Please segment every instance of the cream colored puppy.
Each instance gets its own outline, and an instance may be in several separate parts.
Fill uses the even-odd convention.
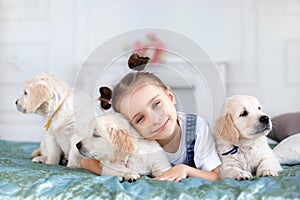
[[[250,180],[253,178],[252,174],[256,172],[256,176],[277,176],[279,171],[283,170],[274,155],[272,150],[268,145],[266,136],[271,129],[272,125],[270,118],[262,112],[262,108],[257,98],[250,96],[236,95],[228,98],[223,107],[215,124],[213,131],[215,137],[218,153],[222,163],[220,173],[220,177],[223,178],[229,177],[238,180]]]
[[[16,106],[19,111],[26,114],[33,113],[40,115],[46,118],[45,129],[47,133],[41,142],[40,148],[36,150],[32,153],[33,158],[32,161],[48,164],[58,164],[60,160],[60,156],[64,154],[68,160],[67,166],[72,167],[79,167],[80,165],[79,161],[80,155],[75,146],[79,140],[75,134],[79,133],[78,127],[75,122],[73,106],[74,108],[73,101],[74,90],[68,86],[65,82],[50,74],[39,74],[25,81],[24,86],[24,94],[19,97],[16,102]]]
[[[120,176],[127,180],[133,180],[138,178],[142,175],[149,175],[155,177],[160,176],[165,171],[171,167],[163,150],[157,142],[153,140],[147,140],[141,137],[137,131],[132,127],[127,119],[122,115],[118,113],[111,113],[96,117],[91,123],[88,136],[76,145],[81,154],[86,157],[91,157],[101,161],[102,167],[102,174],[100,175]]]

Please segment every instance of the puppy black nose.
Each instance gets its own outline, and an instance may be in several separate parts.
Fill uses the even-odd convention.
[[[18,100],[16,100],[15,102],[16,106],[18,104]]]
[[[81,141],[77,143],[76,146],[79,151],[82,147],[82,142]]]
[[[269,124],[269,117],[265,115],[263,116],[261,116],[259,120],[261,123],[265,124]]]

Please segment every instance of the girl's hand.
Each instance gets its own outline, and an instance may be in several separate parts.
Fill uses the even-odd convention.
[[[180,179],[186,178],[188,175],[188,170],[190,167],[186,165],[182,164],[177,164],[179,165],[176,165],[170,169],[166,171],[160,176],[155,178],[155,180],[171,181],[178,182],[182,180]]]
[[[81,167],[86,170],[88,170],[98,175],[101,175],[102,170],[102,166],[100,162],[100,161],[97,160],[92,158],[82,158],[80,161]]]

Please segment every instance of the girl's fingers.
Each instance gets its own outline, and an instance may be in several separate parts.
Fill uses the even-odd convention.
[[[154,180],[169,181],[180,182],[183,177],[177,176],[162,176],[154,178]]]
[[[173,181],[176,182],[180,182],[182,178],[183,177],[178,177]]]
[[[172,178],[168,175],[164,175],[154,178],[154,180],[158,180],[167,181],[172,181]]]

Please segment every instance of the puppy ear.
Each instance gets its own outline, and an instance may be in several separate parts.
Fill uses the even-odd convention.
[[[32,113],[36,111],[41,105],[49,99],[49,95],[50,95],[48,90],[46,87],[46,86],[39,84],[40,85],[36,85],[33,89],[32,87],[32,91],[28,100],[28,104],[26,108],[26,113]]]
[[[239,132],[235,126],[234,125],[231,114],[227,113],[226,115],[218,118],[216,122],[216,124],[213,130],[214,134],[216,137],[229,142],[233,144],[237,144],[239,140]]]
[[[124,151],[128,153],[132,153],[134,151],[135,141],[133,137],[129,134],[127,130],[111,128],[109,128],[109,133],[111,140],[112,144],[116,146],[117,149]]]

